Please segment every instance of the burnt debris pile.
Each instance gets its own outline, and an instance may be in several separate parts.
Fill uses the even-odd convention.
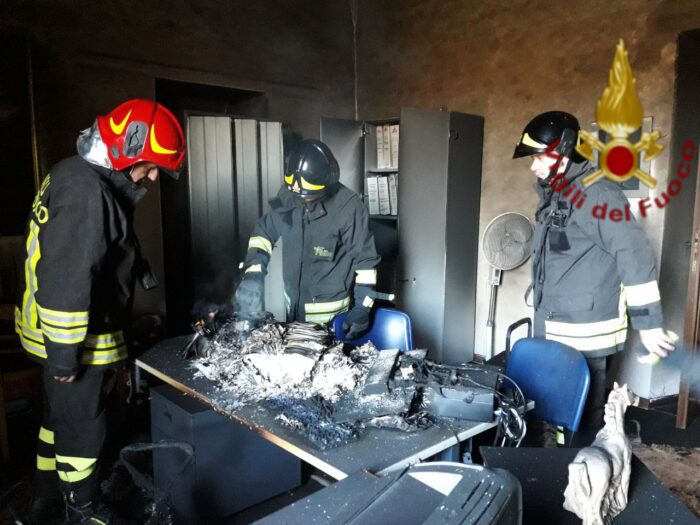
[[[206,352],[199,352],[192,363],[196,376],[205,377],[217,385],[218,394],[213,401],[222,409],[230,413],[248,405],[270,409],[279,423],[300,433],[320,448],[339,446],[356,437],[367,427],[389,428],[409,432],[426,428],[434,424],[442,417],[490,421],[493,416],[496,373],[464,365],[457,367],[436,364],[426,359],[426,350],[414,350],[402,353],[397,350],[378,351],[371,342],[357,347],[336,340],[327,328],[311,323],[280,323],[269,317],[252,321],[233,317],[206,337]]]

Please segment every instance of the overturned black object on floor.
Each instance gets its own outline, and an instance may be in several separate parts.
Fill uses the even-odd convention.
[[[430,525],[471,523],[513,525],[520,524],[522,503],[519,483],[510,473],[499,469],[491,470],[475,465],[439,462],[419,464],[407,469],[377,477],[364,471],[355,474],[316,493],[309,498],[295,503],[257,522],[261,525],[300,523],[350,523],[354,525],[395,524],[407,525],[420,524]]]

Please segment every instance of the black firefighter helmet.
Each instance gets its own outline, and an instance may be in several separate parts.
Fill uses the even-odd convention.
[[[284,179],[286,185],[289,190],[302,196],[311,196],[323,194],[327,188],[339,182],[339,165],[330,149],[321,141],[310,139],[305,139],[294,150],[288,159]]]
[[[529,122],[523,131],[514,151],[512,159],[539,154],[550,151],[563,157],[569,157],[573,163],[580,163],[585,159],[576,152],[575,147],[579,141],[580,126],[576,117],[568,113],[560,111],[550,111],[538,115]]]

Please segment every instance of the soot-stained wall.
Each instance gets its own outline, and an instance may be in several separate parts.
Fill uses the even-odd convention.
[[[537,113],[557,108],[577,115],[585,129],[595,120],[595,106],[606,85],[617,39],[624,38],[645,115],[654,117],[654,128],[660,130],[667,149],[651,164],[651,173],[659,182],[651,197],[666,189],[670,143],[683,138],[671,136],[676,42],[678,31],[700,26],[700,5],[676,2],[645,3],[634,1],[609,2],[601,0],[587,2],[503,1],[488,2],[445,0],[361,0],[359,16],[359,105],[362,119],[398,115],[401,107],[445,108],[485,116],[485,127],[480,226],[481,235],[490,219],[506,211],[520,212],[533,218],[536,201],[527,160],[511,160],[513,148],[525,124]],[[528,264],[505,274],[498,294],[496,351],[502,351],[507,324],[532,313],[522,298],[531,276]],[[488,304],[488,264],[480,254],[478,276],[476,353],[484,353]],[[643,222],[657,256],[660,260],[664,222],[664,210],[654,210]],[[431,195],[425,195],[425,205],[430,207]]]
[[[0,6],[0,26],[25,29],[33,35],[39,145],[44,174],[54,162],[74,153],[75,138],[80,130],[89,126],[96,115],[103,114],[122,101],[136,97],[154,98],[157,78],[261,91],[265,93],[268,119],[284,121],[305,136],[318,136],[319,118],[325,114],[347,117],[352,116],[352,34],[348,3],[322,1],[288,2],[283,0],[174,2],[159,0],[140,2],[132,0],[113,2],[33,0],[3,2]],[[159,189],[156,185],[137,209],[137,229],[146,253],[159,277],[163,268]],[[155,291],[137,295],[136,312],[165,312],[163,286]]]

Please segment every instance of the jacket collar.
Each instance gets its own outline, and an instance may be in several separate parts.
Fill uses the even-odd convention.
[[[567,186],[573,183],[585,175],[592,172],[595,168],[593,164],[586,160],[581,163],[570,163],[564,175],[564,179],[567,183]],[[552,185],[548,183],[544,185],[540,184],[539,182],[534,183],[533,187],[540,198],[541,202],[549,201],[552,197],[553,191]]]
[[[300,197],[287,189],[285,185],[279,189],[278,197],[282,203],[282,207],[278,210],[281,212],[288,212],[298,208],[301,209],[307,208],[309,213],[309,217],[311,220],[315,220],[326,215],[327,211],[325,204],[330,195],[309,204],[305,203]]]
[[[89,162],[83,159],[86,165],[104,179],[112,191],[117,197],[119,201],[134,207],[147,193],[147,188],[136,184],[132,181],[126,172],[112,170]]]

